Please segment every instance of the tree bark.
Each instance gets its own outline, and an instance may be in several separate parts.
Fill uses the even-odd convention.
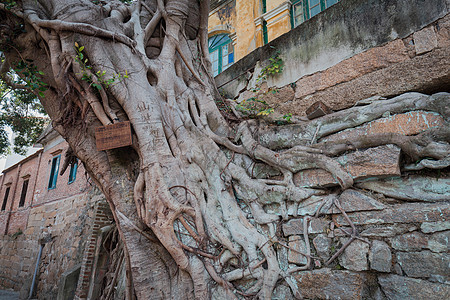
[[[262,128],[261,123],[241,121],[239,125],[231,126],[217,108],[215,100],[219,97],[211,75],[207,49],[207,22],[210,1],[170,0],[141,0],[126,4],[119,1],[57,0],[22,0],[12,7],[0,3],[0,15],[3,24],[12,30],[2,32],[1,46],[5,59],[3,63],[13,67],[20,61],[25,61],[44,73],[37,76],[47,87],[40,99],[53,122],[53,127],[66,139],[74,153],[84,164],[91,177],[104,193],[110,205],[123,243],[125,260],[130,272],[127,298],[150,299],[208,299],[212,297],[231,299],[254,295],[269,300],[279,279],[283,278],[292,289],[295,296],[300,297],[288,272],[281,271],[275,248],[280,218],[265,211],[265,205],[276,205],[287,219],[287,206],[327,191],[301,188],[293,185],[293,173],[310,168],[324,168],[337,177],[343,190],[353,185],[352,177],[331,157],[345,151],[385,143],[384,139],[355,141],[352,149],[346,141],[334,144],[320,143],[311,147],[301,139],[290,139],[289,143],[281,144],[278,134],[271,134],[275,126],[259,134],[268,137],[264,142],[254,134]],[[94,132],[96,127],[130,120],[133,132],[133,145],[126,148],[103,151],[96,150]],[[382,114],[385,110],[374,104],[369,115],[359,108],[351,110],[355,117],[350,119],[338,113],[324,119],[318,138],[336,131],[361,124]],[[392,136],[388,141],[409,150],[413,158],[425,156],[443,159],[449,143],[438,149],[414,150],[420,139],[408,140]],[[255,178],[248,168],[256,162],[265,164],[279,176],[265,179]],[[317,128],[316,120],[306,124],[285,126],[277,129],[293,136],[303,130],[303,136]],[[426,137],[437,143],[448,140],[448,129],[446,134],[431,134]],[[409,109],[406,99],[403,104],[397,103],[398,110]]]

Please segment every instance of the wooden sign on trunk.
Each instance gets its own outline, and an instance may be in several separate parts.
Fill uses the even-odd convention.
[[[95,129],[96,146],[98,151],[113,149],[121,147],[128,146],[132,144],[132,138],[130,122],[128,121],[122,122],[105,126],[101,126]]]

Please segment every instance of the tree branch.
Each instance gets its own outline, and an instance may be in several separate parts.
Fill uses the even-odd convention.
[[[156,27],[161,19],[162,18],[162,14],[160,10],[158,9],[146,26],[144,30],[145,34],[144,41],[144,45],[148,45],[147,44],[156,28]],[[148,6],[143,3],[144,5],[142,6],[146,7]]]
[[[122,43],[128,46],[133,49],[137,43],[125,35],[120,33],[115,33],[92,25],[83,23],[77,23],[69,22],[58,20],[43,20],[38,17],[36,13],[32,12],[27,13],[27,18],[30,23],[38,25],[39,27],[48,28],[52,29],[58,32],[61,31],[68,31],[83,34],[88,36],[92,36],[109,39]]]

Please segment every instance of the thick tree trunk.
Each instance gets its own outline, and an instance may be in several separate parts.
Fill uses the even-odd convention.
[[[171,0],[147,0],[125,4],[119,1],[99,2],[84,0],[22,0],[12,7],[2,3],[0,15],[4,24],[12,29],[3,33],[1,46],[5,57],[4,66],[12,67],[23,59],[43,72],[37,77],[48,85],[41,100],[52,120],[54,128],[67,140],[77,157],[82,160],[91,177],[102,190],[110,204],[124,245],[125,261],[130,271],[127,298],[150,299],[205,299],[213,297],[230,299],[253,295],[269,300],[278,280],[283,277],[297,297],[301,297],[289,273],[281,270],[275,250],[279,217],[265,212],[264,206],[272,204],[278,207],[282,216],[287,219],[288,205],[297,206],[303,200],[315,194],[324,194],[323,190],[305,189],[294,186],[293,173],[310,168],[322,168],[331,172],[345,189],[353,184],[352,178],[330,157],[351,149],[348,143],[320,144],[310,147],[297,138],[317,127],[316,121],[303,125],[292,125],[278,130],[292,137],[293,143],[283,145],[278,141],[279,135],[266,130],[266,145],[260,144],[254,136],[256,124],[244,121],[235,128],[230,127],[215,105],[216,90],[209,69],[207,54],[207,22],[209,1]],[[96,127],[129,120],[132,125],[134,141],[132,147],[98,152],[95,146],[94,131]],[[369,121],[382,115],[382,109],[375,104],[368,113],[354,108],[355,119],[337,115],[324,119],[318,137]],[[412,156],[427,156],[443,160],[442,149],[429,149],[425,154],[415,147],[420,141],[391,136],[388,143],[398,144]],[[248,171],[255,162],[267,164],[278,178],[257,179]],[[406,100],[391,104],[401,110],[416,109]],[[385,143],[384,139],[361,141],[356,147]],[[439,135],[429,135],[431,141]],[[448,143],[443,150],[448,152]]]

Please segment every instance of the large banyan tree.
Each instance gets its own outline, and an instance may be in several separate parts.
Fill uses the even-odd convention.
[[[263,122],[232,117],[231,110],[222,112],[216,104],[220,98],[211,75],[207,41],[208,0],[140,0],[136,1],[44,0],[7,0],[0,3],[0,43],[2,54],[1,75],[3,81],[16,88],[29,90],[38,96],[56,129],[68,142],[75,156],[83,162],[90,176],[107,198],[114,216],[125,251],[124,260],[127,267],[127,298],[150,299],[234,299],[249,296],[270,299],[276,284],[287,284],[298,299],[301,295],[291,274],[311,267],[311,255],[304,253],[309,263],[304,267],[287,269],[280,266],[276,250],[282,243],[278,239],[281,222],[305,200],[313,195],[327,195],[327,190],[298,187],[294,183],[292,175],[302,169],[320,168],[332,173],[339,183],[341,191],[353,185],[353,179],[333,157],[347,151],[389,143],[398,145],[410,159],[433,158],[436,165],[448,155],[449,126],[431,129],[413,137],[385,134],[342,141],[310,143],[303,137],[314,136],[318,139],[327,135],[381,117],[386,110],[392,113],[418,109],[433,110],[449,119],[446,102],[428,98],[419,103],[408,98],[356,107],[307,122],[269,126]],[[95,128],[125,121],[131,122],[133,142],[129,147],[104,151],[96,150]],[[254,168],[259,168],[265,175],[255,176]],[[267,206],[279,213],[268,212]]]

